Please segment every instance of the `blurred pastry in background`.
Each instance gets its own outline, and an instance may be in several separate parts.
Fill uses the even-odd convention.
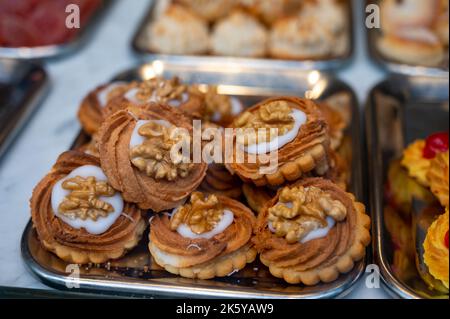
[[[217,55],[251,57],[262,57],[266,55],[267,42],[268,36],[265,27],[254,17],[242,11],[238,10],[218,22],[214,27],[211,38],[211,44],[212,52]]]
[[[278,20],[274,25],[271,31],[269,49],[272,56],[276,58],[287,59],[315,59],[340,55],[346,52],[349,46],[348,42],[346,17],[344,8],[334,0],[320,0],[316,2],[307,3],[298,14]]]
[[[432,0],[428,1],[416,0],[406,0],[402,1],[390,0],[383,0],[381,3],[381,20],[382,36],[377,40],[377,45],[382,55],[390,59],[414,65],[433,66],[438,66],[444,62],[448,51],[448,0]]]
[[[344,131],[348,124],[345,121],[341,113],[337,111],[330,106],[326,103],[320,103],[319,101],[318,105],[325,119],[329,126],[330,144],[331,148],[335,150],[341,145],[344,135]]]
[[[435,66],[440,64],[445,58],[445,50],[438,36],[429,29],[421,28],[417,28],[415,29],[408,29],[398,30],[392,34],[387,34],[379,38],[378,43],[378,47],[381,53],[388,58],[410,64],[428,66]]]
[[[277,20],[291,13],[299,10],[301,5],[304,1],[300,0],[273,0],[269,1],[265,0],[240,0],[239,2],[243,7],[256,16],[260,17],[262,21],[268,24],[272,24]]]
[[[103,120],[103,110],[112,99],[121,95],[130,89],[130,84],[125,82],[114,82],[100,86],[93,91],[92,91],[83,99],[78,112],[78,117],[83,129],[87,134],[92,135],[97,132]]]
[[[449,238],[448,240],[449,232],[449,212],[447,207],[445,214],[443,214],[436,220],[432,224],[429,228],[423,245],[424,251],[424,261],[428,268],[430,274],[436,279],[442,282],[442,283],[448,290],[449,286]]]
[[[242,189],[243,193],[248,205],[257,215],[261,212],[265,205],[267,203],[275,196],[275,192],[268,188],[264,187],[257,187],[251,184],[243,184]]]
[[[380,6],[381,12],[381,22],[382,28],[386,33],[395,32],[399,29],[408,28],[419,28],[421,27],[426,28],[431,27],[435,20],[435,18],[438,13],[441,0],[404,0],[400,1],[396,0],[381,0]]]
[[[449,151],[442,153],[438,154],[431,162],[429,170],[427,174],[427,178],[430,184],[430,188],[433,193],[438,199],[442,206],[448,208],[449,206]]]
[[[209,21],[213,21],[221,18],[227,15],[237,4],[238,0],[176,0],[181,4],[189,8],[198,15],[204,19]]]
[[[209,32],[207,23],[201,18],[187,8],[176,5],[171,5],[148,27],[147,34],[147,40],[151,50],[161,53],[170,54],[202,54],[207,52],[209,48]]]

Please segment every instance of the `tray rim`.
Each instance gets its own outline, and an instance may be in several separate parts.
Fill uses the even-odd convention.
[[[379,35],[380,30],[375,28],[371,29],[366,28],[366,45],[370,59],[370,60],[374,62],[379,66],[387,71],[392,73],[397,74],[408,76],[421,76],[449,78],[449,70],[447,66],[447,70],[443,67],[435,67],[417,66],[400,62],[393,61],[386,58],[381,55],[376,46],[376,40]],[[365,7],[371,4],[378,2],[380,0],[365,0]]]
[[[383,212],[383,200],[382,187],[383,180],[381,172],[383,165],[380,152],[377,151],[379,147],[379,143],[376,132],[378,127],[375,121],[376,105],[373,100],[374,93],[381,88],[396,80],[403,81],[408,81],[409,77],[405,75],[393,74],[380,82],[373,87],[369,94],[365,109],[366,141],[368,160],[369,182],[369,203],[372,214],[372,233],[373,259],[380,268],[381,277],[385,287],[387,288],[388,292],[404,299],[430,299],[423,295],[418,293],[405,284],[400,281],[392,272],[383,250],[383,239],[385,234]],[[446,81],[443,77],[441,81]],[[430,298],[434,300],[440,298]]]
[[[177,297],[185,297],[190,296],[216,298],[254,298],[271,299],[276,298],[299,299],[318,299],[323,298],[342,297],[351,292],[355,285],[364,274],[369,252],[365,258],[357,263],[350,273],[355,273],[354,277],[349,276],[345,282],[325,292],[305,293],[293,293],[264,291],[260,292],[254,288],[246,287],[240,291],[235,286],[231,288],[215,288],[188,286],[182,286],[174,284],[153,284],[150,279],[145,281],[137,279],[130,280],[123,285],[112,280],[85,278],[80,278],[80,286],[83,290],[108,292],[113,294],[119,292],[143,295],[156,294]],[[333,75],[320,72],[321,76],[340,85],[346,92],[350,93],[352,101],[352,119],[351,132],[353,141],[351,146],[356,146],[359,150],[354,160],[355,170],[354,174],[355,194],[360,202],[366,202],[366,194],[363,183],[362,164],[364,158],[360,135],[362,131],[360,112],[356,96],[351,87]],[[65,285],[65,276],[52,272],[39,264],[32,256],[28,244],[28,238],[33,232],[31,219],[24,229],[21,240],[21,252],[22,258],[27,267],[39,280],[48,285],[63,290],[67,289]],[[149,64],[143,64],[120,73],[114,78],[137,72]],[[294,89],[289,90],[295,95]],[[80,136],[79,134],[74,140],[76,141]],[[254,86],[247,86],[253,88]]]
[[[90,18],[86,25],[80,29],[76,36],[70,41],[60,44],[47,45],[35,47],[23,47],[13,48],[0,46],[0,58],[6,58],[22,60],[50,59],[64,57],[73,53],[79,49],[88,42],[88,39],[92,34],[103,19],[116,0],[103,0],[103,3]]]
[[[232,63],[240,66],[251,67],[257,69],[297,70],[320,70],[318,71],[333,70],[343,68],[353,60],[355,56],[355,20],[354,15],[355,11],[353,1],[347,0],[349,28],[349,48],[348,53],[340,57],[321,60],[289,60],[265,58],[251,58],[205,55],[179,55],[154,53],[140,47],[138,43],[145,26],[152,18],[155,7],[158,0],[153,0],[149,6],[145,14],[134,31],[131,42],[131,47],[133,52],[145,61],[152,60],[161,60],[167,62],[184,64],[188,63],[201,64],[209,64],[220,65]]]

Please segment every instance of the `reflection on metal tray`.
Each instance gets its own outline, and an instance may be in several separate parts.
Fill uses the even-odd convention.
[[[35,108],[39,105],[46,93],[49,85],[47,75],[44,69],[37,65],[26,62],[22,62],[6,59],[0,59],[0,159],[19,132],[21,127],[25,124]]]
[[[365,261],[358,262],[352,271],[339,277],[335,282],[311,287],[289,285],[271,276],[266,268],[257,262],[248,266],[243,270],[228,277],[211,280],[195,280],[178,277],[170,274],[152,262],[147,246],[148,234],[146,234],[139,246],[122,259],[97,267],[81,268],[80,287],[86,291],[100,291],[104,293],[146,296],[156,295],[211,297],[297,298],[326,298],[342,296],[349,292],[364,271]],[[354,94],[349,87],[334,78],[315,71],[307,73],[298,72],[287,74],[278,74],[258,72],[252,73],[242,69],[237,73],[230,69],[227,73],[194,68],[180,68],[157,61],[121,74],[115,80],[125,80],[148,79],[158,75],[169,77],[178,75],[183,81],[208,84],[221,84],[218,88],[221,93],[236,96],[247,106],[270,96],[285,95],[307,96],[318,99],[324,99],[340,108],[349,118],[350,125],[346,131],[346,149],[352,153],[350,161],[352,166],[350,188],[360,200],[364,200],[361,176],[361,160],[359,117]],[[22,255],[29,268],[46,284],[64,289],[70,280],[67,276],[66,269],[67,264],[42,248],[30,223],[25,230],[22,239]],[[81,134],[75,142],[74,148],[87,142],[87,137]]]
[[[72,53],[83,45],[94,30],[95,27],[115,0],[104,0],[98,9],[94,13],[87,22],[85,26],[81,28],[74,38],[65,43],[34,47],[22,47],[18,48],[0,47],[0,58],[24,59],[28,59],[32,60],[37,59],[51,58],[63,56]]]
[[[446,55],[447,57],[445,61],[443,61],[441,65],[436,67],[428,67],[424,66],[412,65],[389,59],[383,56],[379,51],[377,47],[377,41],[380,36],[381,32],[379,29],[374,28],[370,29],[367,29],[367,42],[369,53],[372,59],[381,66],[392,73],[401,74],[412,76],[424,76],[449,77],[449,68],[448,51]],[[373,4],[378,4],[380,0],[366,0],[366,6]]]
[[[231,67],[238,68],[240,67],[260,69],[279,69],[316,70],[323,70],[334,69],[342,67],[352,59],[354,51],[353,18],[353,8],[350,0],[344,0],[348,18],[348,35],[349,39],[348,50],[344,55],[336,57],[331,57],[313,60],[284,60],[265,58],[253,58],[231,57],[207,55],[177,55],[161,54],[151,51],[145,44],[145,32],[146,28],[155,18],[157,14],[159,6],[163,6],[162,2],[166,2],[169,0],[154,0],[151,4],[148,12],[138,27],[132,41],[132,47],[135,52],[143,55],[144,61],[153,60],[162,60],[167,62],[188,65],[207,65],[224,68],[223,69]]]
[[[366,112],[367,141],[369,156],[370,188],[370,201],[373,218],[374,250],[374,259],[380,267],[383,279],[390,291],[403,298],[448,298],[448,294],[429,288],[434,279],[429,275],[423,260],[423,242],[428,226],[438,212],[443,209],[432,204],[427,204],[422,200],[407,201],[400,203],[390,201],[394,192],[402,192],[412,187],[431,201],[436,199],[425,189],[408,176],[400,165],[399,160],[405,147],[418,138],[425,138],[432,133],[449,130],[449,100],[448,79],[434,78],[393,76],[375,87],[371,93]],[[402,177],[399,187],[392,186],[394,179],[391,174]]]

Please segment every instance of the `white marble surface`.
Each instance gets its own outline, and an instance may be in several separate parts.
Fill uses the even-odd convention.
[[[21,261],[19,244],[22,231],[29,219],[28,201],[34,186],[47,172],[59,154],[67,149],[79,130],[76,114],[80,100],[89,89],[109,79],[117,73],[138,64],[138,58],[131,52],[130,45],[131,37],[151,0],[135,0],[131,1],[119,0],[99,26],[90,42],[79,52],[64,59],[47,63],[47,69],[52,80],[52,90],[38,111],[0,164],[0,286],[21,287],[43,289],[49,289],[32,276],[26,269]],[[361,21],[362,15],[357,16],[358,21],[356,58],[351,65],[339,72],[339,76],[352,86],[357,93],[361,102],[365,101],[369,89],[384,77],[384,73],[370,64],[365,51],[364,32]],[[346,298],[386,298],[389,296],[381,289],[367,289],[362,279],[353,292]],[[362,11],[362,1],[355,0],[358,7]]]

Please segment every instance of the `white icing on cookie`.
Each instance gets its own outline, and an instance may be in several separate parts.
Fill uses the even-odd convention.
[[[327,236],[329,232],[334,226],[336,222],[333,218],[328,216],[327,218],[326,216],[327,226],[323,228],[318,228],[310,232],[304,237],[300,241],[302,244],[310,241],[316,239],[322,238]],[[271,222],[269,220],[268,225],[269,230],[273,233],[277,232],[276,231]]]
[[[305,113],[297,109],[293,109],[291,113],[294,120],[294,124],[293,128],[283,135],[279,136],[275,138],[269,142],[265,142],[249,145],[244,148],[245,152],[252,154],[265,154],[279,149],[291,142],[295,139],[302,125],[304,125],[307,121],[307,117]]]
[[[108,95],[115,89],[121,86],[127,85],[127,83],[118,81],[119,82],[113,82],[109,84],[97,93],[97,99],[101,108],[103,108],[107,105],[108,101]]]
[[[326,237],[329,231],[333,228],[335,224],[335,220],[331,217],[328,216],[326,219],[327,223],[327,226],[323,228],[319,228],[312,231],[307,234],[301,241],[301,243],[305,243],[312,240],[320,238]]]
[[[89,233],[95,235],[101,234],[107,231],[115,222],[119,218],[123,211],[124,203],[121,195],[118,193],[111,197],[99,197],[99,199],[110,204],[115,210],[106,217],[99,217],[96,221],[89,219],[84,220],[78,219],[73,219],[60,213],[59,210],[59,206],[66,196],[70,194],[70,191],[63,189],[62,184],[65,180],[79,176],[80,177],[87,178],[91,176],[96,178],[97,181],[107,181],[107,178],[100,167],[89,165],[76,168],[68,175],[55,184],[52,191],[51,201],[53,213],[64,222],[73,228],[78,229],[84,228]]]
[[[196,234],[192,231],[188,225],[182,224],[177,228],[177,232],[182,236],[186,238],[195,239],[210,239],[226,230],[233,222],[234,218],[234,214],[228,210],[224,210],[222,217],[218,224],[210,231],[202,234]]]
[[[159,124],[165,127],[169,127],[173,126],[167,121],[163,120],[140,120],[138,121],[137,121],[136,125],[132,133],[130,140],[130,149],[140,145],[145,142],[146,138],[145,137],[140,135],[139,132],[140,127],[150,122],[154,122]]]

